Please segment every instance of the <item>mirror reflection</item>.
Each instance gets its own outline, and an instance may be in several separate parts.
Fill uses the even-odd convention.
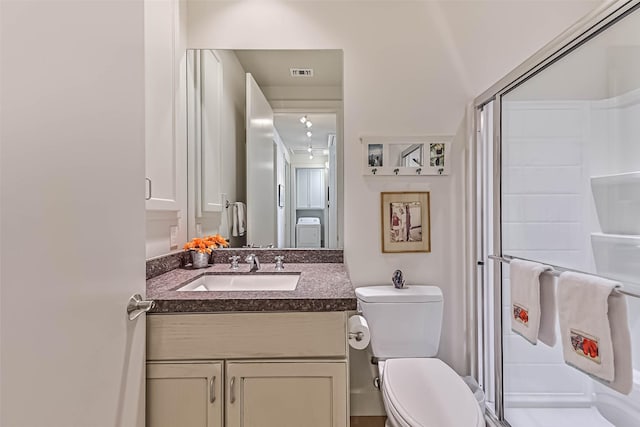
[[[424,144],[390,144],[389,149],[389,155],[391,162],[391,166],[402,167],[419,167],[423,166],[423,160]]]
[[[188,51],[187,62],[188,181],[189,189],[188,229],[189,238],[218,233],[228,238],[232,247],[325,248],[341,248],[342,142],[342,50],[227,50],[201,49]],[[414,152],[408,158],[418,158]],[[418,156],[422,162],[422,149]]]

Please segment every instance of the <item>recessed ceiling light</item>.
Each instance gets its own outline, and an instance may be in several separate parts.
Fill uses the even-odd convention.
[[[311,160],[314,158],[313,154],[310,154],[309,157],[310,161]]]
[[[310,154],[312,152],[312,148],[310,144],[307,149],[307,150]]]
[[[306,114],[305,116],[300,117],[300,119],[299,119],[302,124],[306,124],[305,123],[307,120]]]
[[[310,120],[306,120],[305,125],[307,128],[311,128],[312,126],[312,122]]]
[[[310,138],[312,137],[312,133],[311,131],[307,131],[306,134],[307,137]]]

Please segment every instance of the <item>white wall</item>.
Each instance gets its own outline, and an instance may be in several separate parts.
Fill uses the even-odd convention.
[[[468,371],[468,349],[465,342],[465,294],[463,284],[463,188],[464,110],[469,101],[594,7],[596,2],[567,1],[541,2],[536,1],[410,2],[386,1],[320,1],[288,2],[188,1],[189,25],[188,40],[189,46],[240,49],[344,49],[344,239],[345,259],[355,286],[388,283],[393,269],[402,268],[409,283],[430,283],[442,286],[445,297],[445,313],[439,356],[461,373]],[[451,176],[412,178],[379,177],[365,178],[361,173],[360,135],[456,134],[459,129],[461,136],[454,141],[453,167]],[[431,190],[432,253],[428,254],[381,254],[379,240],[380,220],[378,216],[381,191],[403,191],[408,190]]]

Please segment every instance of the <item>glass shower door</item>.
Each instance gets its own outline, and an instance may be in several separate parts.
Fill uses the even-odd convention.
[[[640,13],[634,12],[501,97],[501,234],[502,254],[595,274],[622,281],[627,289],[638,291],[640,280]],[[502,268],[502,395],[505,419],[514,427],[560,427],[574,424],[583,427],[640,426],[640,299],[627,297],[636,381],[634,392],[628,396],[615,392],[564,362],[561,344],[550,347],[540,343],[535,346],[510,330],[509,268]]]

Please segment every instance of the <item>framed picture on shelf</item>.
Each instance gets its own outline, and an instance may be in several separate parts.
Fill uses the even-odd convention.
[[[369,167],[381,167],[384,165],[383,160],[383,144],[368,144],[367,147],[368,147],[367,152],[368,156],[367,159]]]
[[[430,252],[430,192],[381,192],[381,213],[382,253],[423,252]]]

